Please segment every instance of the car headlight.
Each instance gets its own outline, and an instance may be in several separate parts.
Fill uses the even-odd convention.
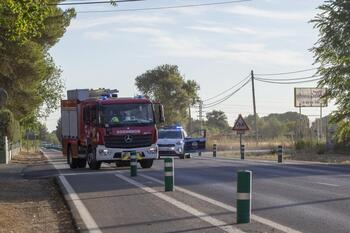
[[[177,151],[180,153],[182,153],[182,148],[177,148]]]
[[[181,139],[181,141],[176,142],[176,145],[182,145],[184,143]]]

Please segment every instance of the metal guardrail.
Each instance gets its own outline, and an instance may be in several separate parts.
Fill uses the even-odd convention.
[[[46,149],[53,149],[62,151],[62,146],[60,145],[49,144],[45,145],[42,145],[40,146]]]

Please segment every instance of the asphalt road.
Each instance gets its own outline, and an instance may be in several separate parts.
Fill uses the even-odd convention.
[[[76,219],[82,231],[86,230],[98,232],[240,232],[273,232],[271,226],[285,226],[285,233],[293,230],[303,232],[350,232],[350,166],[331,165],[310,163],[291,163],[278,164],[271,162],[230,160],[221,158],[198,157],[184,160],[175,159],[175,183],[178,188],[174,193],[163,193],[163,186],[160,182],[163,178],[163,160],[156,161],[152,169],[139,169],[139,176],[134,179],[130,179],[128,168],[122,169],[117,169],[113,166],[106,165],[99,171],[92,171],[88,169],[70,170],[59,152],[46,152],[54,165],[39,166],[30,168],[23,174],[28,178],[61,175],[76,193],[74,197],[80,202],[76,205],[72,205],[76,213],[82,204],[88,214],[94,224],[87,227],[83,217]],[[236,186],[236,174],[237,170],[252,170],[253,177],[252,213],[257,216],[251,224],[235,225],[235,215],[234,211]],[[264,218],[265,222],[257,221],[259,217]],[[185,190],[193,193],[183,192]]]

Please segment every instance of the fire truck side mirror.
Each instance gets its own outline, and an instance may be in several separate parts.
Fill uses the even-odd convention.
[[[159,104],[160,120],[159,118],[160,123],[164,123],[165,122],[164,109],[163,105]]]
[[[162,105],[158,103],[154,103],[155,116],[156,124],[165,122],[164,111],[163,105]]]

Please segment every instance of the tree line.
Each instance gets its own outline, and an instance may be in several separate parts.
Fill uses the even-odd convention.
[[[58,107],[64,87],[64,83],[60,77],[61,73],[61,69],[55,65],[53,58],[49,55],[49,49],[56,44],[64,34],[72,18],[76,16],[74,9],[63,10],[56,5],[61,0],[2,0],[0,3],[0,86],[7,97],[6,106],[4,106],[0,112],[0,117],[3,130],[12,140],[18,140],[20,136],[18,132],[21,125],[22,132],[29,130],[38,132],[40,127],[39,120],[47,116]],[[10,134],[8,132],[17,132]]]

